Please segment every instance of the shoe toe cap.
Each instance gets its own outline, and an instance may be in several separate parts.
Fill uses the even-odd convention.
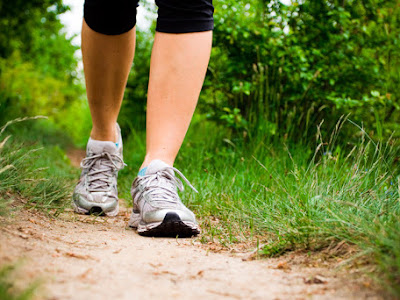
[[[103,211],[113,210],[118,202],[118,199],[115,197],[107,193],[103,193],[97,192],[95,193],[74,193],[73,198],[74,201],[77,206],[90,210],[92,208],[96,206],[101,207]]]
[[[160,210],[149,211],[145,213],[144,213],[142,218],[145,223],[147,223],[162,222],[167,214],[170,213],[176,213],[182,221],[187,222],[185,221],[196,223],[195,217],[193,213],[192,212],[188,210],[168,209],[158,209]]]

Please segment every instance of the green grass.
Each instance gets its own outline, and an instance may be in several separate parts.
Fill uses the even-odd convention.
[[[40,124],[47,124],[36,121],[22,120],[15,120],[15,122],[24,121],[20,124],[8,124],[11,126],[3,126],[0,130],[0,212],[5,213],[8,209],[8,203],[17,198],[23,199],[29,206],[33,206],[37,208],[59,212],[67,205],[67,201],[72,190],[73,182],[77,177],[79,172],[70,166],[69,161],[65,154],[65,145],[56,140],[47,139],[48,136],[58,137],[54,132],[48,133],[45,126],[40,126]],[[64,143],[65,139],[61,139]]]
[[[395,143],[391,140],[383,144],[375,144],[362,129],[345,120],[340,121],[330,137],[318,136],[314,146],[304,145],[268,145],[261,142],[248,144],[230,140],[229,131],[198,119],[192,126],[175,164],[199,191],[198,195],[187,188],[182,195],[183,200],[196,214],[200,220],[203,232],[201,236],[201,242],[217,242],[225,246],[239,242],[258,241],[264,245],[260,254],[266,256],[277,256],[289,251],[297,250],[316,251],[333,247],[343,241],[358,248],[357,258],[373,266],[375,279],[394,295],[400,296],[400,210],[399,193],[400,181]],[[144,155],[144,134],[134,134],[125,142],[125,160],[128,166],[120,175],[120,189],[122,197],[129,199],[129,188]],[[360,138],[349,142],[341,140],[340,130],[343,125],[348,130],[353,130]]]
[[[341,120],[330,137],[318,136],[315,141],[295,145],[282,143],[271,145],[261,141],[245,142],[240,139],[235,140],[226,128],[219,127],[197,115],[194,120],[175,164],[200,192],[195,193],[188,188],[182,193],[182,199],[198,216],[203,232],[200,238],[203,243],[212,242],[227,246],[242,242],[257,241],[263,246],[259,255],[276,256],[294,250],[319,251],[343,242],[353,245],[358,251],[355,257],[373,267],[375,279],[396,297],[400,295],[400,220],[398,153],[396,141],[375,144],[362,129],[355,126],[348,121]],[[0,196],[8,189],[27,198],[39,208],[61,208],[69,204],[69,197],[80,171],[68,166],[68,160],[65,156],[65,145],[59,146],[51,131],[44,131],[48,136],[45,140],[41,139],[44,130],[34,130],[28,139],[25,130],[17,129],[15,136],[23,132],[24,138],[15,137],[14,141],[8,140],[0,152],[8,154],[0,160],[0,169],[7,165],[16,166],[0,174]],[[132,134],[124,141],[124,158],[128,166],[121,171],[119,177],[119,195],[130,203],[129,189],[145,153],[145,134],[141,131],[131,129]],[[344,141],[340,134],[341,126],[354,131],[358,138],[351,141]],[[42,171],[42,166],[51,166]],[[4,184],[4,177],[10,182]],[[5,172],[12,175],[3,176]],[[36,143],[32,144],[32,136]],[[35,150],[43,145],[43,149]]]

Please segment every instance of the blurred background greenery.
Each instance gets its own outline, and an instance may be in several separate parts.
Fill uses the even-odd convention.
[[[387,137],[398,129],[399,106],[400,62],[399,40],[400,30],[400,9],[397,1],[293,1],[291,5],[285,5],[278,1],[249,0],[245,1],[219,1],[215,3],[215,23],[214,40],[211,60],[197,112],[209,121],[229,129],[229,138],[251,143],[261,139],[269,142],[283,139],[295,142],[313,141],[318,123],[325,120],[321,130],[329,132],[342,114],[350,114],[350,119],[367,128],[371,137],[377,140]],[[84,146],[90,124],[82,80],[77,70],[76,48],[61,30],[63,26],[58,17],[68,9],[60,0],[24,1],[0,1],[0,108],[0,119],[3,123],[13,117],[41,115],[49,116],[54,125],[68,133],[78,145]],[[143,129],[149,64],[154,26],[147,30],[139,32],[135,63],[129,78],[124,104],[119,122],[128,136],[132,128]],[[350,140],[357,133],[353,128],[345,133]],[[146,9],[154,10],[154,6],[142,3]]]
[[[185,191],[184,201],[199,217],[203,231],[200,241],[226,244],[258,240],[265,243],[261,254],[271,256],[294,250],[314,251],[333,248],[343,241],[359,248],[357,257],[374,266],[371,273],[393,295],[400,296],[400,261],[399,142],[400,122],[400,0],[335,0],[309,1],[215,0],[215,26],[212,54],[199,104],[176,164],[200,190],[199,196]],[[41,115],[48,116],[48,120],[27,121],[0,131],[0,195],[7,201],[5,190],[22,194],[38,207],[61,208],[68,204],[68,195],[80,171],[69,166],[66,151],[72,147],[84,148],[91,128],[91,123],[77,50],[63,29],[59,16],[69,9],[61,0],[0,1],[0,125],[16,118]],[[119,188],[121,197],[129,200],[129,187],[145,152],[145,115],[150,56],[155,25],[153,18],[149,26],[138,30],[135,60],[129,79],[119,120],[124,135],[126,168],[120,172]],[[37,184],[21,184],[21,176],[41,178]],[[140,5],[154,15],[155,5],[142,1]],[[29,155],[38,145],[43,147],[42,154]],[[7,144],[7,134],[13,135]]]

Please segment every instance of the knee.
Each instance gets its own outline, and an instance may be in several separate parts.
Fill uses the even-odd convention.
[[[183,33],[207,31],[212,30],[214,26],[213,18],[214,8],[212,4],[212,0],[155,0],[158,7],[158,14],[156,31],[168,33]]]
[[[136,23],[136,10],[138,1],[130,0],[85,0],[84,7],[84,18],[88,26],[93,30],[100,33],[108,35],[116,35],[124,33],[132,29]]]

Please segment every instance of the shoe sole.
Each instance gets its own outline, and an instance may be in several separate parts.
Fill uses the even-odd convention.
[[[165,216],[162,222],[157,223],[143,224],[139,224],[137,228],[138,234],[142,236],[153,237],[178,237],[180,238],[196,236],[201,232],[197,224],[190,222],[186,222],[181,220],[178,214],[172,212],[168,212]]]
[[[96,205],[93,206],[89,209],[87,209],[77,206],[75,202],[73,201],[72,200],[72,205],[75,212],[79,214],[90,215],[104,216],[103,215],[110,217],[113,217],[117,215],[119,211],[119,205],[118,202],[116,206],[113,210],[105,212],[100,206],[96,206]]]

